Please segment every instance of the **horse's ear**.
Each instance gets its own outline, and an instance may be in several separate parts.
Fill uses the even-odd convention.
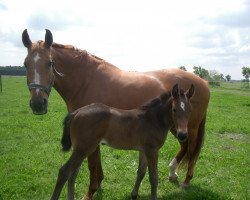
[[[25,29],[22,34],[22,40],[23,44],[26,48],[30,48],[32,44],[32,43],[30,39],[28,34],[27,29]]]
[[[45,44],[47,48],[50,48],[51,44],[52,46],[53,41],[53,37],[51,31],[47,29],[44,30],[46,30],[45,39]]]
[[[173,97],[173,98],[177,99],[179,96],[179,91],[178,84],[175,84],[172,89],[171,93]]]
[[[192,83],[190,88],[186,93],[186,95],[189,99],[193,96],[194,92],[195,88],[194,90],[194,86]]]

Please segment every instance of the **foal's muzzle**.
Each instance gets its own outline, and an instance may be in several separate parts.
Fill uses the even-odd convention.
[[[177,132],[177,137],[178,139],[181,143],[186,141],[188,136],[188,133],[186,132]]]

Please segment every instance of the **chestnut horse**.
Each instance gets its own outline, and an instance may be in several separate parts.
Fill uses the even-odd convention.
[[[179,69],[169,69],[146,72],[128,72],[121,70],[113,65],[83,50],[80,50],[70,45],[65,45],[54,43],[52,33],[46,29],[45,41],[38,41],[33,43],[30,39],[26,28],[22,35],[22,41],[28,52],[24,62],[27,72],[27,82],[31,95],[30,106],[34,114],[45,114],[47,111],[48,99],[51,88],[54,87],[64,100],[67,106],[68,111],[71,112],[83,106],[96,102],[103,103],[109,106],[124,109],[132,109],[137,107],[150,99],[155,97],[166,91],[170,91],[173,86],[178,82],[179,87],[187,90],[189,85],[194,84],[196,92],[191,101],[193,109],[188,125],[188,131],[189,135],[187,141],[180,143],[181,148],[169,165],[170,169],[169,180],[176,180],[178,178],[176,170],[181,161],[186,160],[188,164],[186,178],[182,184],[183,188],[188,186],[193,176],[193,171],[201,149],[205,132],[206,113],[210,96],[210,92],[207,84],[204,80],[193,74]],[[104,176],[103,174],[100,157],[100,148],[98,147],[88,158],[88,165],[90,172],[90,183],[87,197],[91,197],[94,192],[99,188]],[[172,127],[171,131],[178,139],[179,130]]]
[[[154,99],[143,105],[137,109],[127,110],[116,109],[100,103],[94,103],[78,109],[72,113],[70,113],[65,117],[62,141],[63,150],[66,151],[70,149],[72,140],[73,151],[71,156],[67,162],[60,168],[56,185],[51,200],[55,200],[59,199],[60,193],[66,181],[70,179],[68,187],[70,187],[68,195],[68,199],[74,199],[74,186],[78,170],[84,158],[93,153],[100,143],[105,144],[114,148],[126,150],[135,150],[139,151],[139,164],[137,173],[137,177],[134,188],[131,194],[133,199],[137,198],[140,185],[145,175],[148,166],[151,188],[151,200],[157,200],[158,171],[157,167],[158,161],[158,152],[164,143],[169,129],[174,126],[183,132],[187,132],[187,126],[191,111],[190,99],[193,95],[194,91],[194,87],[192,84],[190,89],[185,93],[179,89],[177,83],[173,88],[171,92],[164,93],[159,97]],[[188,138],[182,137],[183,141]]]

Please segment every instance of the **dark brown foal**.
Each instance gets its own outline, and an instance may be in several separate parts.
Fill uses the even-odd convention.
[[[158,157],[158,152],[164,143],[169,129],[175,125],[178,135],[180,141],[185,141],[187,138],[187,132],[188,122],[191,110],[190,98],[193,96],[194,90],[193,84],[188,91],[184,92],[178,88],[177,83],[173,88],[171,92],[167,92],[136,109],[130,110],[123,110],[110,107],[103,104],[92,104],[78,109],[72,113],[69,113],[64,120],[64,130],[62,140],[63,150],[69,150],[73,145],[73,152],[69,160],[60,169],[55,189],[51,199],[53,200],[58,199],[63,186],[67,180],[69,181],[68,199],[74,199],[74,182],[79,168],[83,160],[95,151],[99,144],[105,144],[114,148],[128,150],[139,150],[139,164],[136,181],[132,193],[132,199],[137,199],[139,187],[148,167],[151,187],[151,199],[157,199],[158,169],[157,171]]]

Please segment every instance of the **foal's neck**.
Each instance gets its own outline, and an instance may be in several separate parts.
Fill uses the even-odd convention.
[[[150,120],[151,124],[152,123],[163,131],[166,132],[173,126],[172,113],[172,107],[170,102],[171,100],[167,100],[169,101],[167,104],[168,105],[161,106],[163,105],[153,108],[149,109],[145,111],[145,117]]]

